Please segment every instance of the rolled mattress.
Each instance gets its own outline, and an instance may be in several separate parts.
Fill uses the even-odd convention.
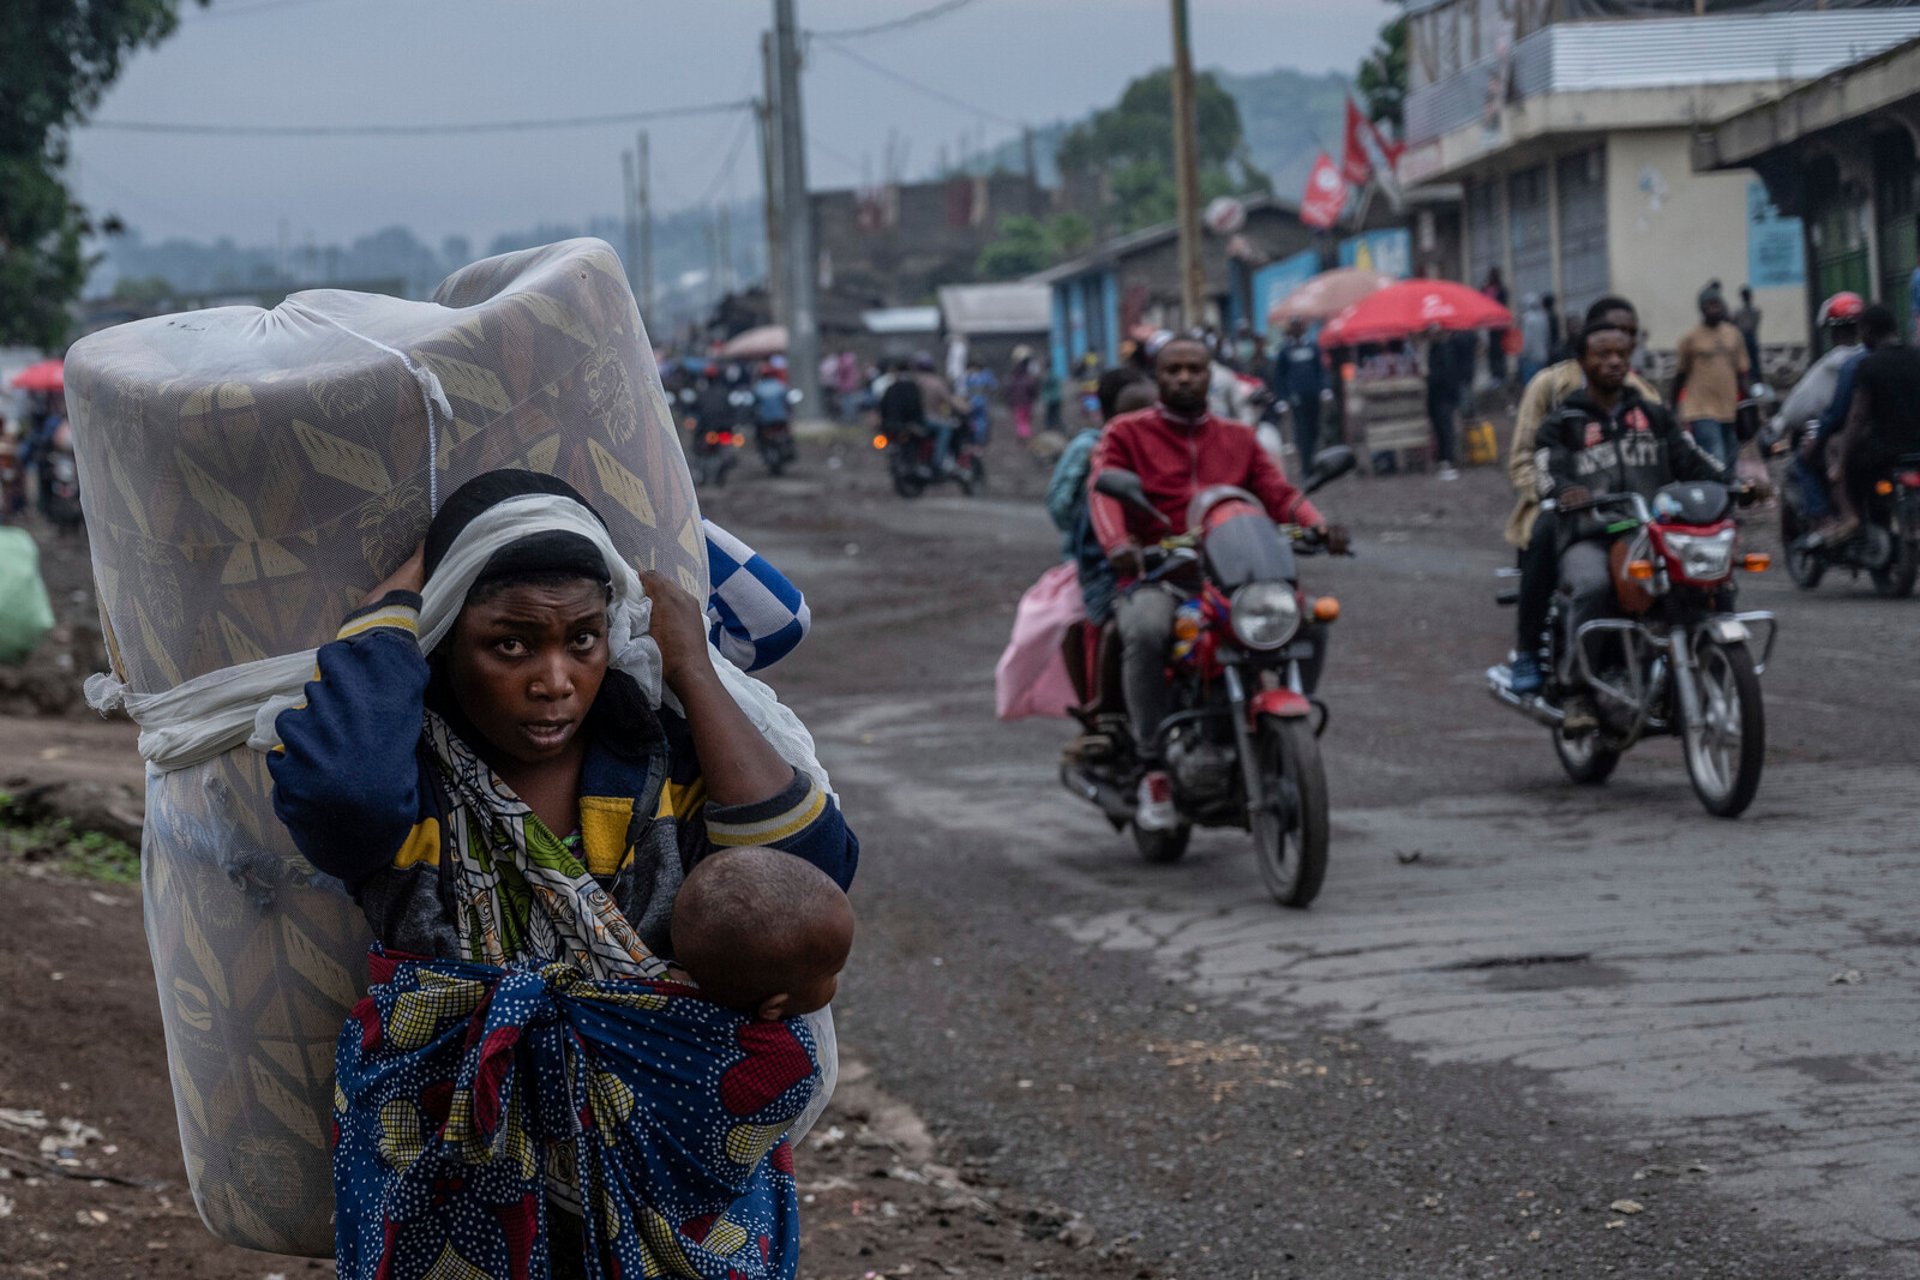
[[[312,648],[331,639],[342,616],[419,544],[435,504],[467,478],[498,467],[522,467],[562,476],[589,497],[636,568],[658,568],[704,599],[707,572],[696,503],[641,320],[617,257],[602,241],[577,240],[479,262],[449,277],[428,303],[328,290],[297,293],[271,311],[232,307],[132,322],[83,338],[67,356],[66,381],[103,622],[113,672],[137,693],[157,692],[239,662]],[[185,1165],[199,1213],[217,1236],[250,1248],[320,1256],[332,1254],[330,1139],[335,1036],[364,987],[365,922],[341,885],[304,862],[273,815],[264,756],[244,746],[171,773],[150,770],[142,862],[146,928],[155,968]]]

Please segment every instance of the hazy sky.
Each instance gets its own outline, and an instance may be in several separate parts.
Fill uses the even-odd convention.
[[[759,92],[758,36],[771,22],[770,0],[217,0],[208,11],[190,5],[176,34],[157,50],[137,54],[95,114],[96,121],[303,125],[469,122],[607,114],[748,98]],[[118,212],[152,240],[174,235],[273,243],[284,219],[293,242],[343,239],[401,221],[432,242],[454,232],[484,243],[499,231],[619,211],[621,149],[633,144],[630,125],[479,136],[279,138],[154,135],[85,127],[75,134],[75,185],[91,208]],[[816,42],[803,80],[813,187],[857,185],[864,161],[878,175],[891,129],[910,142],[910,172],[980,131],[989,146],[1013,134],[1012,122],[1045,123],[1112,102],[1128,78],[1168,59],[1167,0],[979,0],[917,27],[851,42],[847,47],[977,111],[922,95]],[[1392,9],[1373,0],[1191,0],[1197,64],[1245,73],[1280,66],[1350,72]],[[744,113],[656,122],[651,127],[656,207],[689,206],[708,192],[746,198],[758,191],[758,159]],[[825,31],[870,24],[925,8],[930,0],[798,0],[801,25]]]

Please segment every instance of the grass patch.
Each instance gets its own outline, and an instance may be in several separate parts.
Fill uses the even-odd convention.
[[[34,820],[21,812],[11,796],[0,791],[0,864],[13,862],[39,865],[58,873],[115,885],[130,886],[140,883],[139,851],[123,841],[96,831],[76,830],[67,818]]]

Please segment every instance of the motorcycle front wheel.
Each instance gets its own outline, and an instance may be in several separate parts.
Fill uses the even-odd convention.
[[[1725,644],[1702,637],[1697,643],[1695,658],[1699,713],[1683,726],[1684,753],[1691,782],[1702,805],[1714,816],[1733,818],[1744,812],[1756,795],[1764,762],[1765,720],[1760,680],[1751,653],[1744,643]]]
[[[903,499],[912,499],[921,496],[926,487],[926,482],[911,463],[897,462],[892,467],[892,482],[896,493]]]
[[[1597,732],[1568,737],[1558,729],[1553,729],[1552,734],[1555,751],[1569,779],[1577,785],[1598,785],[1604,783],[1614,771],[1621,757],[1619,752],[1604,746]]]
[[[1283,826],[1279,813],[1269,810],[1256,812],[1252,824],[1257,863],[1266,887],[1279,904],[1304,909],[1318,895],[1327,869],[1329,834],[1327,786],[1317,742],[1308,719],[1263,719],[1257,740],[1262,774],[1273,787],[1282,777],[1289,781],[1297,799],[1290,825]]]

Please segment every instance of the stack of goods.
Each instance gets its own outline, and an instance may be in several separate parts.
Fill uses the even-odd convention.
[[[704,599],[707,569],[697,507],[643,327],[619,261],[605,243],[584,239],[480,262],[447,279],[431,304],[330,290],[295,294],[274,310],[227,308],[140,321],[89,336],[70,351],[65,372],[102,613],[114,675],[136,694],[154,694],[208,673],[331,640],[340,619],[418,545],[435,504],[467,478],[500,467],[524,467],[564,477],[597,508],[636,567],[660,569]],[[240,745],[204,761],[150,775],[143,862],[146,910],[187,1171],[202,1218],[221,1238],[255,1248],[328,1257],[334,1252],[329,1154],[335,1036],[364,987],[366,926],[342,887],[305,863],[273,815],[265,756]]]

